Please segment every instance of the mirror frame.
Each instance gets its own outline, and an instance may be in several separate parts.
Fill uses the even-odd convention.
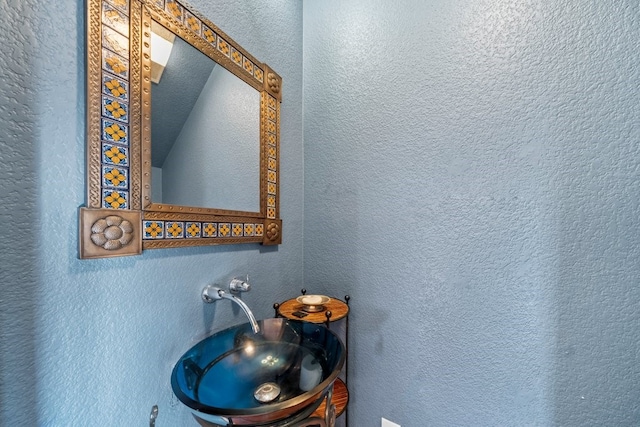
[[[282,244],[282,223],[279,206],[279,176],[281,77],[266,64],[257,60],[219,28],[185,3],[174,0],[87,0],[87,74],[86,203],[79,211],[79,255],[81,259],[136,255],[146,249],[246,243]],[[151,203],[151,83],[150,38],[152,19],[158,22],[228,70],[260,93],[260,212],[252,212]]]

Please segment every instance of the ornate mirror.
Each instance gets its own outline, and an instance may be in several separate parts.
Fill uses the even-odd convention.
[[[85,207],[80,208],[80,258],[95,258],[140,254],[143,249],[245,243],[280,244],[282,223],[279,217],[279,137],[281,78],[267,65],[258,61],[211,22],[187,5],[174,0],[88,0],[87,51],[87,198]]]

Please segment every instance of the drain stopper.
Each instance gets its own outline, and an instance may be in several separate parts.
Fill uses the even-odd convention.
[[[268,382],[259,386],[254,392],[254,396],[256,400],[262,403],[268,403],[276,399],[279,395],[281,390],[279,385],[273,382]]]

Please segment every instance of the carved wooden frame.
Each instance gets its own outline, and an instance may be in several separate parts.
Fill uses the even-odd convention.
[[[79,210],[79,257],[84,259],[141,254],[143,249],[246,243],[280,244],[282,240],[282,223],[279,206],[279,177],[281,77],[266,64],[257,60],[215,25],[181,0],[87,0],[87,74],[86,205]],[[252,212],[160,204],[151,202],[151,94],[150,33],[152,20],[157,21],[261,93],[260,118],[260,212]],[[114,104],[122,114],[114,116],[112,111]]]

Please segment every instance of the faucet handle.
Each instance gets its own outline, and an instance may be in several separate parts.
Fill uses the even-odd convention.
[[[250,291],[251,287],[250,283],[248,281],[249,279],[248,274],[246,279],[247,280],[245,280],[238,278],[233,278],[231,281],[229,286],[229,290],[233,293],[247,292]]]

